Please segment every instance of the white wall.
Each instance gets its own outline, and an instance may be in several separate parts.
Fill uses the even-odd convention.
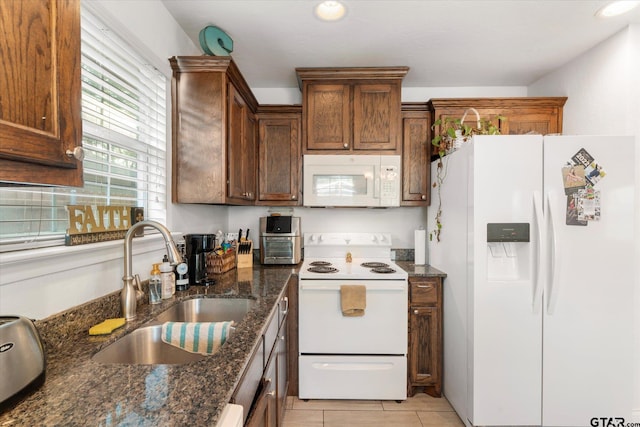
[[[559,69],[537,81],[529,87],[529,96],[569,96],[564,111],[563,130],[565,134],[601,134],[636,135],[636,164],[640,166],[640,85],[640,25],[633,25],[615,35]],[[640,263],[638,261],[635,298],[635,367],[634,422],[640,422]],[[636,189],[636,220],[635,241],[640,243],[640,184]],[[640,168],[637,168],[636,182],[640,183]],[[640,248],[635,258],[640,260]]]
[[[374,209],[360,208],[301,208],[293,208],[293,215],[301,218],[302,233],[319,232],[388,232],[392,234],[392,248],[399,248],[408,249],[414,248],[414,236],[413,231],[420,226],[426,227],[426,208],[418,207]],[[251,229],[251,234],[255,247],[259,247],[259,217],[270,215],[268,207],[231,207],[229,217],[229,230],[236,232],[240,228],[244,230]]]

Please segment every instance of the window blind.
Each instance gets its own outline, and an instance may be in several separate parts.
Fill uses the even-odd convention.
[[[166,119],[167,78],[152,66],[121,37],[112,31],[95,15],[83,7],[81,18],[81,40],[83,147],[84,151],[84,188],[58,187],[0,187],[0,252],[63,244],[68,221],[65,205],[107,205],[144,206],[145,218],[166,223]]]

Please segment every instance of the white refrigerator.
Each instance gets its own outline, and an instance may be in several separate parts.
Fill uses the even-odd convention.
[[[444,394],[467,426],[594,426],[592,418],[610,418],[631,421],[633,390],[633,297],[637,279],[634,266],[639,254],[633,235],[638,213],[634,212],[635,146],[634,137],[520,135],[516,136],[475,136],[473,141],[443,159],[445,178],[441,186],[433,188],[428,217],[428,231],[435,231],[435,214],[441,202],[441,233],[439,242],[433,232],[429,241],[429,264],[448,273],[444,283]],[[436,182],[437,161],[432,164],[432,182]]]

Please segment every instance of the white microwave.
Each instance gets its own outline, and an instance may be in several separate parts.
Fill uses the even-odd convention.
[[[303,206],[352,207],[391,207],[400,205],[401,179],[401,159],[399,155],[303,155]]]

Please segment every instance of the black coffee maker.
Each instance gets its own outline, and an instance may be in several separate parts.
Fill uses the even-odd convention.
[[[186,234],[185,239],[186,255],[188,266],[189,285],[208,285],[212,283],[207,277],[206,258],[208,253],[214,250],[216,243],[216,239],[214,234]]]

